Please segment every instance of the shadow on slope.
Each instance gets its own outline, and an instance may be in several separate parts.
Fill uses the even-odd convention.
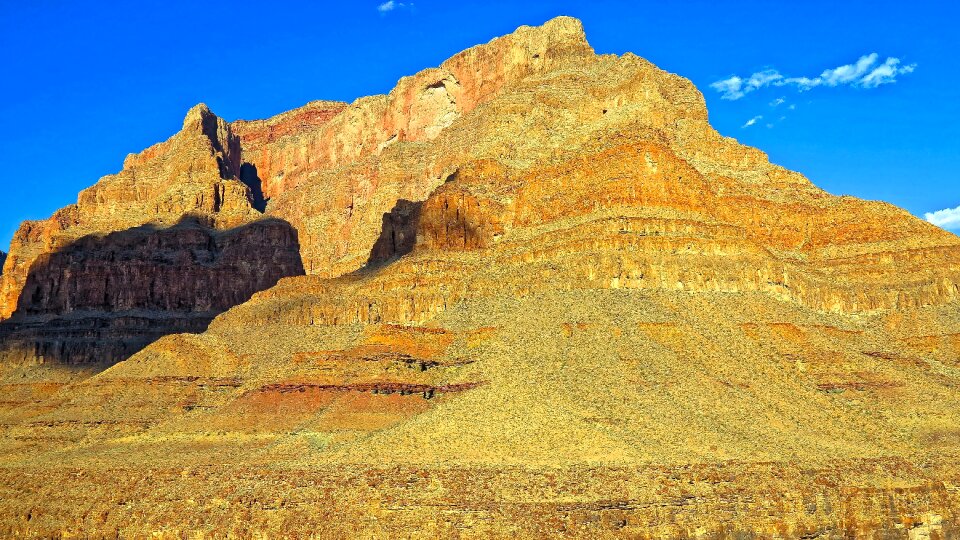
[[[253,207],[261,213],[265,212],[267,203],[270,199],[265,197],[262,188],[262,183],[256,165],[246,162],[241,165],[239,175],[239,179],[251,189],[251,203]]]
[[[256,292],[272,286],[282,277],[304,274],[297,232],[288,222],[274,218],[263,219],[223,231],[215,230],[201,217],[187,215],[176,225],[165,228],[149,224],[101,236],[89,234],[57,251],[41,256],[31,267],[14,314],[0,324],[0,359],[16,363],[95,364],[110,365],[125,359],[165,334],[185,332],[202,332],[216,315],[248,299]]]
[[[384,266],[411,252],[416,244],[418,227],[424,202],[399,199],[391,211],[383,214],[381,233],[372,248],[366,264],[359,272],[373,271]]]

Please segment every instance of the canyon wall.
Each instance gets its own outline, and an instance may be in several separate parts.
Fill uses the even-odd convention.
[[[660,538],[949,538],[958,533],[960,471],[960,238],[884,203],[832,195],[710,127],[703,95],[688,81],[633,55],[594,55],[578,20],[562,17],[467,50],[438,66],[400,80],[392,92],[345,103],[319,101],[266,120],[225,122],[201,105],[189,111],[181,133],[133,157],[48,220],[23,224],[3,269],[0,338],[0,530],[19,536],[218,536],[382,536]]]
[[[62,209],[48,220],[24,223],[15,235],[0,284],[0,313],[6,319],[0,326],[2,356],[10,362],[111,363],[122,360],[157,337],[174,332],[203,330],[213,316],[249,298],[254,292],[270,287],[281,277],[303,273],[296,230],[280,219],[263,217],[254,207],[253,190],[241,180],[241,142],[226,123],[200,104],[189,111],[179,134],[138,154],[128,156],[120,173],[106,177],[80,193],[77,204]]]

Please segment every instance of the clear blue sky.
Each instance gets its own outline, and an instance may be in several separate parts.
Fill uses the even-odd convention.
[[[522,24],[535,25],[561,14],[581,18],[593,48],[602,53],[633,52],[691,80],[705,93],[713,125],[721,132],[768,152],[775,163],[800,171],[832,193],[890,201],[916,214],[960,206],[960,10],[952,1],[872,2],[604,2],[487,2],[419,0],[395,2],[391,11],[377,10],[383,0],[327,2],[253,1],[74,2],[0,0],[0,160],[5,177],[0,209],[0,243],[5,249],[20,220],[44,218],[75,199],[79,190],[120,169],[124,156],[175,134],[188,107],[202,101],[227,120],[266,117],[317,99],[352,100],[361,96],[389,91],[400,77],[437,64],[462,49],[509,32]],[[877,52],[871,71],[891,57],[914,71],[897,75],[895,82],[870,88],[861,78],[802,91],[799,84],[782,84],[787,78],[817,76]],[[734,75],[745,78],[775,69],[783,78],[731,101],[709,85]],[[787,101],[775,107],[770,104],[782,96]],[[741,127],[756,116],[764,116],[752,125]]]

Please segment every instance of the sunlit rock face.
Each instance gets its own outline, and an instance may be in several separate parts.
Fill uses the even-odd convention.
[[[577,20],[561,17],[470,49],[400,82],[389,94],[345,103],[319,101],[266,120],[224,122],[201,105],[190,111],[180,134],[127,160],[123,172],[105,178],[47,221],[24,224],[17,236],[2,275],[8,334],[2,366],[0,528],[10,536],[98,535],[544,538],[949,538],[960,535],[960,415],[960,239],[887,204],[833,196],[711,128],[702,94],[688,81],[635,56],[594,55]]]

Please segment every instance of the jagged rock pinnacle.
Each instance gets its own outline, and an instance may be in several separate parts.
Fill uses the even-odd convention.
[[[183,123],[183,129],[188,130],[189,126],[201,124],[207,119],[215,116],[206,104],[200,103],[189,109],[185,116]]]

